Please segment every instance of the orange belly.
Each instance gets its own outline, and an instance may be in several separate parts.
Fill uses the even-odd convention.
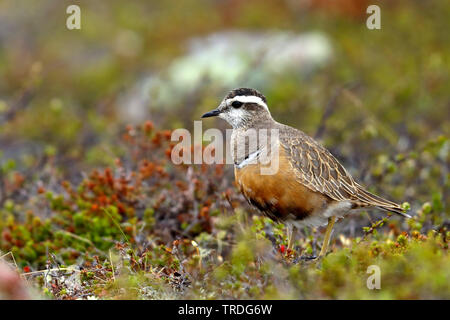
[[[289,219],[302,220],[312,215],[316,212],[323,211],[331,201],[331,199],[320,193],[312,191],[297,181],[288,160],[280,153],[278,171],[272,175],[262,175],[260,169],[260,164],[250,164],[240,169],[235,166],[235,180],[240,190],[249,202],[271,218],[275,220],[284,220]]]

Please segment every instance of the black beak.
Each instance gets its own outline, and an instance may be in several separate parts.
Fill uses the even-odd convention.
[[[204,118],[216,116],[220,114],[221,112],[220,110],[216,109],[214,110],[213,110],[202,115],[201,118]]]

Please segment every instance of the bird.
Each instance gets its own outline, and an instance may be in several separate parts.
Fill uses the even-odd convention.
[[[326,226],[323,243],[319,255],[313,259],[321,258],[326,255],[332,231],[336,220],[362,208],[374,207],[410,218],[401,205],[371,193],[358,183],[331,153],[316,140],[299,130],[274,120],[268,108],[266,97],[257,90],[250,88],[237,88],[228,93],[217,108],[202,115],[202,118],[217,117],[224,119],[232,128],[231,141],[235,180],[237,187],[249,203],[274,221],[284,223],[293,228]],[[253,149],[249,148],[250,133],[263,130],[270,136],[270,143],[261,139],[253,144]],[[278,163],[271,174],[265,174],[262,169],[265,168],[262,159],[263,153],[270,161]],[[239,146],[244,147],[242,152],[238,152]]]

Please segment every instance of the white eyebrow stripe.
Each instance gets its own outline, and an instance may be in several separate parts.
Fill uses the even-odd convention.
[[[226,100],[226,104],[230,106],[233,101],[239,101],[243,103],[256,103],[263,107],[267,110],[269,110],[267,105],[260,97],[256,96],[251,96],[253,95],[248,96],[244,96],[240,95],[242,96],[236,96],[232,98]]]

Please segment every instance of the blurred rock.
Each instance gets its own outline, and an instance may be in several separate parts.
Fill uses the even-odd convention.
[[[174,108],[183,103],[189,95],[205,86],[227,90],[235,87],[244,86],[263,88],[270,85],[272,79],[284,74],[302,76],[306,75],[328,62],[332,55],[332,48],[329,40],[324,34],[317,32],[298,34],[290,32],[267,32],[263,33],[236,31],[215,33],[205,37],[192,39],[189,43],[187,53],[172,62],[166,71],[145,77],[133,87],[122,95],[120,103],[122,119],[129,122],[139,122],[148,114],[148,109],[163,109]]]

